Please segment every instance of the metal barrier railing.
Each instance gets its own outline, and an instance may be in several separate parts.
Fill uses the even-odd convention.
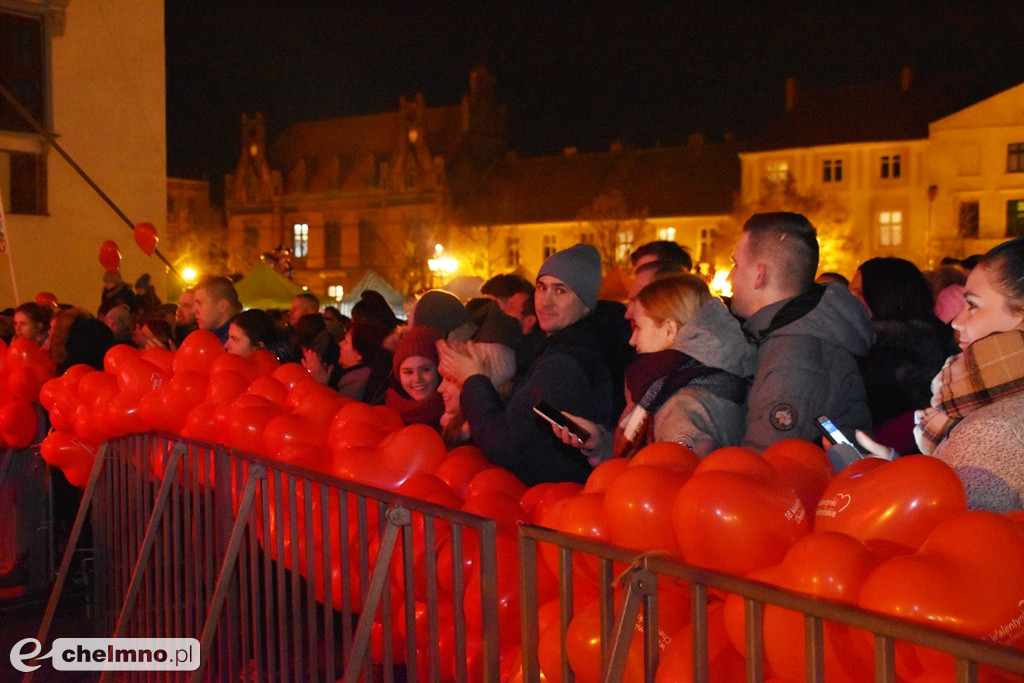
[[[200,639],[202,659],[198,672],[117,672],[118,680],[151,679],[314,681],[393,681],[404,673],[406,680],[442,680],[441,670],[451,670],[445,679],[497,681],[499,668],[497,598],[496,524],[493,520],[216,446],[146,433],[111,440],[99,453],[37,640],[45,644],[70,564],[70,555],[89,514],[94,542],[97,633],[112,637],[187,637]],[[480,575],[480,650],[477,669],[470,672],[466,647],[470,632],[463,603],[468,561]],[[443,537],[447,555],[416,550],[438,548]],[[452,642],[452,651],[441,652],[441,642]],[[451,566],[439,570],[439,560],[447,557]]]
[[[710,680],[708,641],[708,591],[740,595],[744,599],[745,679],[751,683],[765,680],[762,620],[765,606],[772,605],[802,613],[804,621],[806,681],[814,683],[825,681],[824,622],[842,624],[874,634],[874,679],[880,683],[896,682],[896,642],[905,642],[937,650],[954,657],[957,682],[968,683],[978,680],[978,665],[986,665],[1024,676],[1024,651],[883,614],[868,611],[834,601],[810,597],[763,583],[682,563],[665,555],[645,554],[530,525],[520,527],[523,682],[540,682],[538,578],[538,548],[544,543],[557,550],[558,575],[560,676],[562,681],[575,680],[566,653],[566,634],[574,615],[574,577],[587,562],[595,578],[600,609],[599,635],[602,681],[623,681],[627,653],[638,617],[643,609],[643,656],[644,681],[654,681],[659,662],[659,577],[670,577],[688,583],[690,599],[693,679],[702,683]],[[615,610],[616,567],[621,581],[626,586],[620,609]]]
[[[124,437],[106,444],[98,454],[38,636],[43,651],[75,548],[87,522],[92,522],[96,634],[126,637],[195,637],[201,641],[202,665],[195,673],[117,671],[118,680],[354,681],[500,681],[498,533],[494,520],[208,444],[148,434]],[[1024,652],[679,562],[529,525],[519,527],[518,566],[523,681],[540,681],[540,583],[552,581],[538,562],[538,549],[557,565],[558,623],[557,665],[562,682],[576,680],[566,654],[566,633],[575,614],[574,587],[585,573],[599,602],[598,645],[601,681],[621,681],[629,664],[635,623],[643,615],[642,680],[654,682],[659,663],[659,613],[671,606],[660,601],[659,579],[668,577],[685,583],[689,592],[693,680],[710,681],[708,599],[711,592],[735,594],[743,598],[747,681],[765,679],[762,619],[766,606],[777,606],[803,614],[807,681],[825,681],[823,634],[826,622],[842,623],[874,634],[874,680],[896,681],[896,642],[907,642],[939,650],[955,657],[957,681],[977,681],[979,664],[1024,674]],[[479,572],[479,595],[465,591],[472,572]],[[478,606],[465,601],[479,599],[480,621],[466,619]],[[616,583],[625,585],[617,606]]]

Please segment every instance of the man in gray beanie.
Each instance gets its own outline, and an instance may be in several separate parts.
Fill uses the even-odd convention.
[[[465,354],[443,342],[439,343],[440,371],[449,381],[462,386],[460,402],[470,428],[471,439],[491,462],[507,468],[529,486],[542,482],[573,481],[584,483],[592,468],[578,450],[567,446],[554,436],[551,427],[533,412],[533,405],[542,400],[559,409],[608,426],[613,420],[613,379],[602,352],[602,327],[594,314],[602,276],[600,254],[592,245],[577,244],[548,258],[540,269],[535,294],[535,306],[539,326],[545,335],[543,349],[504,402],[487,376],[479,354],[471,348]]]

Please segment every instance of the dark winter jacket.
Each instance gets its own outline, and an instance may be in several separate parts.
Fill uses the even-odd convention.
[[[876,335],[876,341],[867,354],[859,361],[873,423],[876,429],[889,420],[910,411],[927,407],[931,397],[931,382],[948,357],[960,352],[952,328],[936,320],[872,320]]]
[[[837,426],[851,437],[856,428],[870,432],[871,424],[864,386],[856,359],[869,351],[875,336],[866,308],[842,285],[829,284],[816,286],[808,293],[764,307],[745,321],[743,327],[749,339],[757,346],[758,368],[747,401],[747,430],[743,445],[760,452],[772,444],[787,438],[797,438],[818,441],[820,436],[814,421],[818,415],[827,414]]]
[[[508,469],[529,486],[542,482],[573,481],[584,483],[591,470],[587,458],[577,449],[565,445],[555,437],[549,424],[531,410],[538,401],[544,400],[556,408],[607,426],[613,421],[612,378],[602,354],[601,326],[592,314],[547,337],[544,348],[526,375],[517,385],[505,404],[486,375],[474,375],[466,380],[460,398],[461,407],[469,423],[473,441],[491,462]]]

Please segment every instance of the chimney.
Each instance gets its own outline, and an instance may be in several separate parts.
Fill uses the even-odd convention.
[[[905,92],[909,91],[913,81],[914,74],[912,68],[904,66],[901,70],[901,90]]]
[[[574,146],[570,147],[564,147],[563,152],[564,157],[569,158],[577,156],[578,151],[577,147]]]
[[[797,87],[795,79],[791,77],[786,79],[785,86],[785,99],[786,111],[792,111],[795,107],[797,96]]]
[[[623,146],[622,141],[618,140],[611,143],[610,148],[610,154],[619,154],[623,151]]]

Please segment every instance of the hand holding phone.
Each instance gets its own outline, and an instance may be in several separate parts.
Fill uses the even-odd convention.
[[[563,413],[544,401],[540,401],[533,407],[533,411],[554,426],[560,428],[564,427],[568,428],[570,433],[576,437],[579,443],[584,443],[588,441],[590,437],[590,432],[572,420],[566,417]]]
[[[835,473],[837,473],[853,462],[864,457],[854,443],[825,415],[821,415],[814,420],[825,438],[834,445],[826,452]]]

